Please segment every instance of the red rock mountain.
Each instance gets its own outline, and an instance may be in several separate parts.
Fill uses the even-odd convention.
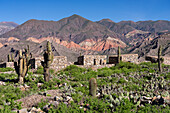
[[[18,39],[19,40],[30,40],[37,43],[41,43],[46,40],[50,40],[58,44],[59,44],[76,51],[80,50],[84,50],[89,51],[89,50],[96,51],[104,51],[104,53],[115,51],[116,50],[111,48],[117,48],[119,45],[122,49],[126,47],[126,50],[131,50],[133,46],[134,47],[138,47],[139,44],[143,42],[151,41],[161,33],[167,32],[170,31],[170,22],[168,21],[161,20],[157,21],[141,21],[137,22],[129,21],[123,21],[116,23],[109,19],[105,19],[95,22],[93,22],[78,15],[72,15],[72,16],[65,18],[62,19],[58,21],[49,21],[37,20],[33,19],[26,22],[21,25],[18,26],[14,29],[1,35],[0,34],[1,39],[0,40],[1,46],[9,43],[8,40],[4,41],[4,37],[5,38],[13,37]],[[12,39],[10,42],[12,41],[17,41]]]

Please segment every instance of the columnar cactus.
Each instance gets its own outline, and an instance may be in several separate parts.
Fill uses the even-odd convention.
[[[19,57],[18,62],[15,62],[14,64],[15,70],[19,77],[18,82],[21,84],[25,83],[24,82],[24,78],[27,73],[30,66],[30,57],[28,57],[27,51],[25,48],[25,54],[22,54],[22,52],[20,49],[19,53]]]
[[[89,94],[94,97],[96,97],[97,85],[96,79],[95,78],[91,78],[89,82]]]
[[[118,57],[117,55],[118,59],[118,63],[120,63],[121,58],[120,60],[121,55],[121,51],[119,45],[118,48],[117,53]]]
[[[11,54],[11,61],[14,62],[14,54]]]
[[[8,54],[8,62],[14,62],[14,55],[13,54],[9,55],[11,54]]]
[[[11,58],[10,54],[8,54],[8,62],[11,62],[12,61]]]
[[[44,55],[44,61],[41,61],[41,63],[44,68],[44,79],[47,83],[48,82],[50,78],[49,69],[50,66],[53,61],[53,57],[54,57],[53,53],[51,49],[51,45],[49,41],[47,43],[47,49],[44,54],[43,57]]]
[[[163,58],[161,57],[162,51],[162,46],[160,44],[158,51],[158,64],[159,72],[162,72],[162,66],[161,65],[163,61]]]

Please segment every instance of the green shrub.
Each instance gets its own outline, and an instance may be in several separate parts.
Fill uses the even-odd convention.
[[[0,72],[3,72],[14,71],[14,69],[10,67],[5,67],[7,68],[0,68]]]
[[[113,74],[113,70],[112,70],[108,68],[101,68],[103,69],[98,69],[98,76],[100,77],[104,77],[111,76]]]
[[[44,73],[43,66],[40,66],[36,69],[38,70],[34,73],[39,74],[43,74]]]

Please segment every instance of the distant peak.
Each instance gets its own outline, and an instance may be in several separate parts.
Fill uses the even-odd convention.
[[[113,22],[111,19],[105,18],[107,19],[103,19],[99,21],[101,22],[105,21],[109,22]],[[116,22],[114,22],[114,23],[115,23]]]
[[[75,14],[71,15],[73,16],[67,17],[73,19],[77,18],[81,18],[82,19],[89,20],[79,15]]]
[[[127,21],[121,21],[118,23],[136,23],[133,21],[129,20]]]

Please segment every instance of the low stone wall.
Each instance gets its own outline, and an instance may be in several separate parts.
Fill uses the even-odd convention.
[[[138,54],[122,54],[121,57],[121,61],[126,62],[138,63],[137,64],[139,63],[138,57]],[[109,55],[109,64],[116,64],[117,62],[117,58],[118,60],[117,55]]]
[[[78,57],[78,64],[81,65],[105,65],[107,60],[107,56],[105,55],[86,55]]]
[[[157,56],[149,56],[149,55],[145,57],[145,60],[150,61],[153,63],[156,63],[158,58]],[[170,57],[161,56],[164,58],[164,62],[163,63],[167,65],[170,65]]]
[[[0,68],[4,68],[9,67],[14,68],[14,62],[4,62],[0,64]]]
[[[50,68],[56,70],[54,71],[58,71],[68,66],[69,65],[67,61],[67,57],[65,56],[54,56],[53,62],[50,67]],[[44,61],[44,58],[42,57],[36,57],[35,60],[35,68],[39,68],[37,67],[41,66],[41,61]]]

